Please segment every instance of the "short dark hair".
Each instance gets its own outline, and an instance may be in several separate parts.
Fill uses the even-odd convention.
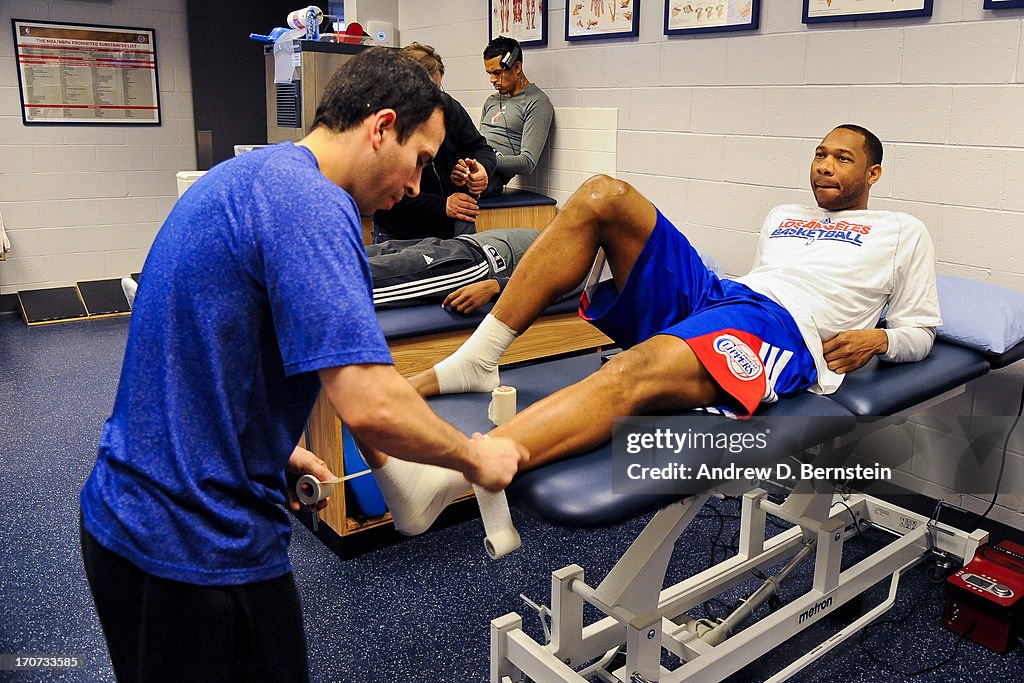
[[[878,137],[869,130],[857,124],[841,124],[835,129],[846,129],[860,134],[864,139],[864,147],[868,157],[869,165],[881,164],[883,157],[883,147],[881,142]]]
[[[523,55],[520,44],[517,40],[504,36],[500,36],[490,41],[483,52],[483,58],[486,60],[497,57],[502,58],[508,53],[518,51],[518,59],[514,61],[523,62]]]
[[[421,64],[433,77],[436,73],[443,77],[445,70],[441,56],[432,46],[415,42],[401,49],[403,53]]]
[[[341,132],[357,126],[369,116],[383,109],[394,109],[397,114],[395,125],[398,141],[402,142],[443,105],[442,95],[422,65],[394,48],[374,47],[363,51],[340,67],[327,84],[316,113],[312,128],[323,126],[335,132]]]

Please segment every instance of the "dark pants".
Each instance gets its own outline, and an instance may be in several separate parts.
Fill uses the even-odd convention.
[[[466,240],[431,238],[415,240],[392,240],[366,246],[373,287],[373,301],[376,308],[390,308],[440,302],[451,292],[459,288],[491,277],[491,270],[483,253],[477,245]]]
[[[291,573],[269,581],[233,586],[208,586],[188,584],[152,576],[101,545],[81,527],[81,543],[86,572],[116,676],[119,682],[201,681],[205,683],[245,681],[308,682],[308,659],[298,594]]]

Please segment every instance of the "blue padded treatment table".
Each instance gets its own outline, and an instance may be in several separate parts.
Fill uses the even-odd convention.
[[[514,208],[533,206],[555,206],[557,203],[555,199],[535,192],[519,189],[505,189],[501,195],[480,199],[478,204],[481,209],[491,209]]]
[[[842,405],[857,416],[886,416],[895,414],[964,384],[987,373],[991,367],[985,356],[968,348],[937,340],[928,356],[919,362],[898,364],[881,362],[876,358],[846,377],[838,390],[827,398]]]
[[[846,377],[839,391],[827,398],[807,392],[764,407],[757,414],[766,417],[801,416],[829,417],[817,434],[795,436],[787,441],[801,449],[853,430],[857,417],[891,415],[949,391],[987,373],[991,367],[1002,367],[1024,357],[1024,342],[996,357],[938,340],[927,358],[919,362],[902,364],[882,363],[876,360]],[[508,489],[509,500],[551,524],[568,527],[593,528],[610,526],[661,508],[685,496],[661,494],[612,492],[612,448],[609,443],[595,451],[555,462],[519,476]],[[599,369],[600,357],[595,354],[513,369],[502,374],[502,382],[517,388],[519,410],[564,386],[577,381]],[[430,400],[431,408],[465,432],[488,431],[492,426],[486,416],[487,394],[468,394],[438,397]],[[708,419],[727,419],[708,415]]]
[[[986,355],[985,357],[993,369],[1001,369],[1024,358],[1024,341],[1000,354],[996,355]]]
[[[658,509],[687,496],[682,494],[618,493],[612,491],[612,444],[608,443],[594,451],[558,461],[520,475],[507,490],[509,498],[516,505],[555,525],[574,528],[598,528],[620,523]],[[805,421],[772,421],[773,443],[786,444],[798,449],[807,448],[852,430],[856,425],[856,418],[843,407],[817,395],[805,393],[768,407],[761,412],[766,417],[803,416],[819,416],[824,419],[813,424],[821,427],[805,434]],[[502,382],[517,389],[517,408],[520,412],[529,405],[563,387],[581,380],[599,369],[601,360],[598,353],[511,369],[502,373]],[[487,418],[488,394],[459,394],[432,398],[429,402],[434,411],[466,433],[489,431],[493,426]],[[739,463],[743,465],[760,465],[777,461],[786,454],[775,450],[758,453],[758,463]],[[726,426],[741,430],[752,427],[756,422],[740,421],[707,415],[703,419],[725,420]]]

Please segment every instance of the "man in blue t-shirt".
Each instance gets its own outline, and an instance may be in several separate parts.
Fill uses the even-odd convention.
[[[289,538],[285,472],[333,478],[323,460],[295,445],[321,387],[368,454],[423,462],[495,491],[505,487],[528,454],[510,439],[468,438],[435,416],[395,368],[373,311],[369,269],[361,241],[360,213],[388,207],[418,191],[422,168],[431,161],[445,135],[440,93],[419,64],[383,49],[369,49],[345,64],[328,84],[310,133],[296,144],[286,143],[247,153],[210,169],[175,205],[155,240],[145,263],[146,277],[136,298],[114,411],[103,427],[96,464],[81,494],[83,557],[116,675],[120,681],[308,680],[306,646],[299,603],[287,553]],[[393,486],[404,483],[381,468]]]

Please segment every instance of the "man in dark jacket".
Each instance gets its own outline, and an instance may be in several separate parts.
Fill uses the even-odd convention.
[[[430,169],[423,170],[419,196],[405,198],[390,210],[376,212],[373,217],[373,242],[378,243],[391,239],[449,238],[475,232],[475,220],[479,211],[476,199],[486,187],[497,163],[494,151],[477,129],[473,120],[459,102],[444,92],[445,138]],[[440,87],[445,68],[440,56],[431,46],[414,43],[403,49],[404,53],[420,62]],[[453,174],[454,167],[461,161],[460,169],[468,167],[469,174]]]

